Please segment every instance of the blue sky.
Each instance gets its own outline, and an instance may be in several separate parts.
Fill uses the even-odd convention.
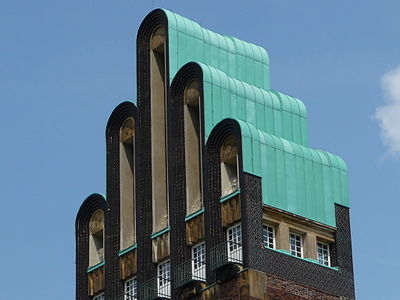
[[[354,1],[348,0],[326,1],[304,0],[225,1],[100,0],[60,1],[56,0],[10,1],[2,0],[0,4],[0,183],[2,209],[0,218],[1,300],[19,300],[28,295],[32,299],[75,299],[75,263],[74,224],[76,213],[85,197],[94,192],[105,193],[105,146],[104,131],[108,116],[119,102],[136,99],[136,67],[135,38],[140,21],[152,8],[164,7],[195,20],[208,29],[238,37],[262,46],[269,52],[271,64],[271,87],[302,99],[308,108],[310,145],[341,155],[347,162],[350,170],[351,215],[357,296],[361,300],[399,300],[397,287],[400,276],[400,262],[398,251],[400,247],[398,215],[400,210],[400,68],[400,22],[398,1]]]

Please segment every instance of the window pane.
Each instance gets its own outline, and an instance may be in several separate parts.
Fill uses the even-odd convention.
[[[275,231],[273,227],[268,225],[264,225],[263,228],[263,243],[265,247],[275,249]]]

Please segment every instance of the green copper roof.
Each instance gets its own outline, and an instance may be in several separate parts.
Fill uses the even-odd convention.
[[[295,98],[273,90],[265,90],[228,76],[227,74],[210,66],[199,63],[203,74],[204,100],[205,136],[205,142],[209,134],[216,124],[226,118],[234,118],[247,121],[259,129],[287,139],[303,145],[307,145],[307,113],[304,104],[299,100]]]
[[[335,217],[334,202],[349,207],[347,180],[347,167],[342,159],[330,153],[320,150],[311,149],[260,130],[250,123],[241,120],[237,120],[240,126],[242,135],[242,148],[243,170],[262,177],[263,203],[276,207],[331,226],[336,226]]]
[[[262,177],[263,203],[331,226],[336,226],[334,203],[349,206],[347,170],[345,162],[340,158],[325,151],[308,148],[307,125],[307,114],[305,106],[300,100],[271,89],[269,82],[269,60],[267,52],[262,48],[235,38],[218,34],[203,28],[199,24],[166,10],[162,10],[167,17],[168,23],[170,83],[180,69],[185,69],[187,63],[191,62],[201,68],[203,75],[205,143],[212,130],[218,123],[227,118],[235,120],[241,127],[243,170]]]
[[[263,48],[247,42],[242,41],[236,38],[219,34],[203,28],[197,23],[167,10],[163,9],[167,17],[168,21],[169,56],[170,74],[170,83],[181,67],[189,62],[195,61],[207,64],[226,73],[232,77],[261,88],[269,89],[269,60],[267,52]]]

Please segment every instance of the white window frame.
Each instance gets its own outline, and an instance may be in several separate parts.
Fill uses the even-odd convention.
[[[317,254],[318,262],[322,265],[327,266],[331,266],[330,248],[329,244],[326,243],[321,241],[317,241]],[[320,253],[320,248],[322,252],[323,251],[327,251],[324,253]],[[327,257],[327,259],[325,259],[325,254]],[[326,247],[326,249],[323,248]]]
[[[228,261],[231,262],[238,263],[242,263],[243,261],[242,238],[242,232],[241,225],[242,224],[238,223],[227,229],[227,243]]]
[[[97,295],[93,297],[93,300],[105,300],[105,293],[104,292],[102,293]]]
[[[167,261],[162,262],[157,265],[157,286],[158,296],[161,297],[166,298],[170,298],[171,294],[171,275],[170,260],[165,260]]]
[[[206,279],[206,251],[205,244],[206,243],[202,242],[192,247],[192,278],[195,280],[205,281]]]
[[[264,224],[263,227],[263,245],[268,248],[275,249],[276,249],[276,236],[275,227],[271,225],[267,224]],[[271,236],[270,234],[272,234],[272,238]],[[270,229],[272,230],[269,230]],[[266,233],[268,234],[265,234]]]
[[[137,282],[136,277],[134,277],[129,279],[124,282],[124,300],[136,300],[137,298]]]
[[[302,258],[303,258],[303,238],[301,235],[291,232],[289,234],[289,240],[290,254],[297,257]],[[297,243],[298,242],[300,243],[300,247]],[[292,241],[296,242],[293,244],[292,243]],[[292,245],[294,248],[293,250]]]

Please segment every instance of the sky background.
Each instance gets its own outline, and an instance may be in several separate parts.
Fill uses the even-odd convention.
[[[116,105],[123,101],[136,99],[136,35],[140,22],[155,7],[165,7],[198,22],[203,26],[219,33],[232,35],[267,48],[271,63],[271,87],[302,99],[308,108],[310,146],[332,152],[346,159],[350,172],[351,218],[357,300],[399,300],[398,288],[400,282],[399,233],[400,191],[400,75],[400,1],[302,0],[225,1],[99,0],[40,1],[1,0],[0,6],[0,199],[1,204],[0,231],[0,300],[41,299],[72,300],[75,296],[75,252],[74,229],[75,216],[83,200],[93,192],[105,193],[105,128],[108,117]]]

